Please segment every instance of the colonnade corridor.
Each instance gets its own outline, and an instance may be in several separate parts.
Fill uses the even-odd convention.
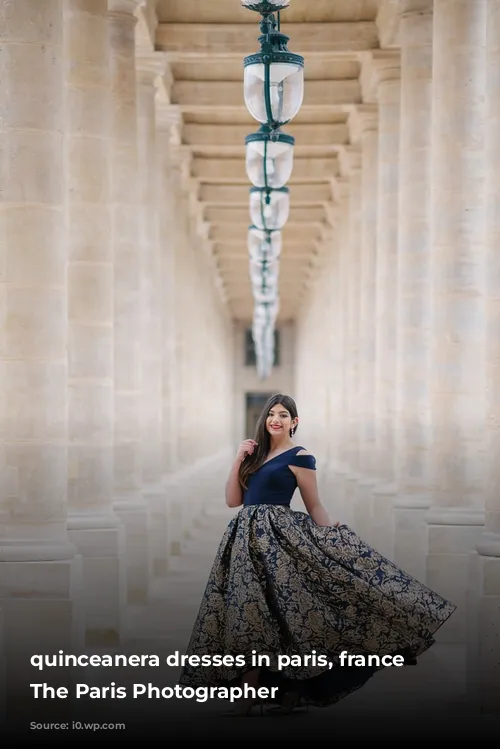
[[[202,740],[380,738],[488,739],[500,736],[500,253],[500,0],[292,0],[282,22],[294,51],[306,55],[305,96],[297,124],[289,226],[283,230],[275,367],[268,379],[258,379],[251,339],[253,301],[248,272],[248,186],[243,135],[253,127],[243,101],[242,59],[258,41],[258,23],[238,0],[0,0],[0,735],[47,741],[194,738]],[[225,528],[236,511],[225,507],[224,487],[240,441],[248,437],[258,400],[278,391],[296,399],[300,422],[294,440],[316,456],[320,496],[332,519],[348,525],[372,546],[458,607],[416,667],[386,668],[360,690],[331,708],[238,720],[220,717],[228,702],[172,697],[180,669],[164,658],[185,651],[209,573]],[[37,667],[35,658],[92,655],[88,665]],[[164,696],[133,695],[134,683],[167,689]],[[102,664],[119,653],[129,657],[129,666]],[[135,658],[159,655],[162,667]],[[78,684],[98,691],[77,698]],[[305,510],[297,492],[292,508]]]

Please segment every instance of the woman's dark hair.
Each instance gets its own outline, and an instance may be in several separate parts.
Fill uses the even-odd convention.
[[[247,455],[240,466],[239,475],[239,481],[242,488],[246,490],[248,478],[262,466],[270,450],[270,435],[266,427],[266,421],[270,410],[279,403],[289,412],[292,419],[297,418],[298,414],[295,401],[289,396],[281,394],[275,394],[268,399],[258,420],[255,432],[254,439],[258,444],[253,454]]]

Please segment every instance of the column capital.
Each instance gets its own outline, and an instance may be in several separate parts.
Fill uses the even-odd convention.
[[[350,185],[350,181],[348,176],[340,176],[333,180],[332,181],[332,190],[335,201],[337,205],[342,203],[349,195]]]
[[[433,15],[434,0],[400,0],[400,18],[404,19],[415,16]]]
[[[180,146],[182,140],[181,133],[183,122],[182,113],[179,107],[162,101],[157,101],[156,106],[156,122],[158,130],[168,132],[171,145],[176,146]]]
[[[155,86],[157,79],[165,74],[167,63],[165,55],[160,52],[150,52],[148,53],[140,51],[136,56],[136,64],[137,80],[144,85],[148,85]]]
[[[374,50],[371,54],[371,58],[374,81],[379,86],[386,81],[400,80],[401,68],[401,54],[398,48],[393,50]]]
[[[137,23],[137,17],[135,14],[137,10],[146,4],[146,0],[108,0],[108,16],[128,16]]]
[[[336,203],[329,202],[324,204],[324,210],[326,215],[327,223],[327,227],[333,228],[336,224],[337,220],[336,212],[337,208]],[[331,229],[327,229],[328,231]]]
[[[380,101],[381,88],[399,86],[401,75],[401,54],[399,49],[389,49],[385,50],[375,50],[367,54],[364,60],[361,78],[362,94],[365,101],[374,103]]]
[[[108,0],[108,10],[109,14],[117,14],[134,16],[137,9],[146,5],[146,0]]]
[[[188,147],[180,145],[176,145],[170,149],[169,156],[170,162],[179,172],[181,186],[184,191],[189,192],[191,188],[191,184],[192,180],[191,173],[192,153]]]
[[[426,521],[428,525],[461,526],[484,526],[485,520],[485,513],[483,509],[470,507],[447,507],[431,506],[426,516]]]
[[[481,556],[494,557],[500,558],[500,534],[489,532],[484,532],[476,545],[476,550]]]
[[[361,149],[359,147],[351,146],[345,146],[338,151],[338,159],[341,177],[349,178],[355,171],[361,169],[362,157]]]
[[[362,104],[353,108],[348,118],[348,124],[351,138],[351,142],[354,146],[359,143],[364,135],[369,132],[376,132],[378,129],[378,107],[374,104]]]

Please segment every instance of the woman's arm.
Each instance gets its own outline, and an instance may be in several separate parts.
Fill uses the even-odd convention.
[[[229,475],[225,489],[225,496],[227,507],[235,508],[241,505],[243,500],[243,494],[241,486],[239,482],[239,472],[242,460],[236,458]]]
[[[319,526],[330,526],[332,525],[339,526],[338,522],[334,524],[332,523],[326,510],[320,501],[317,483],[316,472],[314,469],[299,467],[291,465],[289,467],[296,477],[298,486],[307,511],[315,523]],[[306,451],[302,450],[296,455],[311,455]]]
[[[227,506],[233,508],[241,506],[243,502],[243,493],[242,488],[239,482],[239,472],[241,464],[246,456],[253,453],[257,444],[254,440],[250,439],[243,441],[240,445],[225,487],[225,497]]]

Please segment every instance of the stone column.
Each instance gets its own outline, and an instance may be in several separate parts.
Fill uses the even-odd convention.
[[[342,361],[339,348],[342,332],[340,322],[342,311],[340,304],[340,285],[338,264],[339,258],[341,210],[339,204],[329,221],[334,225],[331,238],[325,239],[325,265],[317,269],[318,279],[314,286],[315,290],[321,286],[321,292],[316,299],[318,322],[320,318],[319,309],[323,308],[324,316],[318,327],[318,339],[323,332],[326,345],[323,349],[318,345],[318,356],[322,356],[321,369],[317,371],[321,378],[321,389],[325,403],[325,418],[322,433],[318,431],[315,440],[319,452],[323,446],[324,464],[321,471],[324,497],[329,506],[331,512],[338,511],[333,507],[334,495],[334,476],[338,466],[338,447],[341,427],[340,420],[341,393],[340,388],[341,365]],[[338,502],[338,496],[334,498]]]
[[[156,80],[165,67],[162,57],[153,53],[148,56],[140,56],[137,60],[139,170],[139,220],[140,224],[142,321],[142,404],[143,490],[150,514],[150,573],[153,578],[165,574],[168,550],[165,537],[166,519],[165,489],[162,485],[163,475],[162,432],[162,327],[161,310],[164,299],[161,275],[160,230],[159,212],[164,206],[158,202],[158,159],[156,139],[156,121],[155,110]]]
[[[37,2],[3,3],[0,7],[0,33],[2,56],[2,83],[0,89],[0,149],[2,153],[0,180],[0,225],[2,268],[1,431],[2,495],[0,501],[0,607],[3,611],[8,693],[14,704],[30,696],[29,683],[32,676],[29,661],[34,645],[49,652],[71,651],[75,547],[67,539],[67,350],[68,330],[65,228],[63,0],[41,4]],[[54,677],[61,685],[66,677],[59,674]]]
[[[170,108],[162,108],[158,113],[161,117],[157,139],[160,152],[158,157],[161,162],[161,180],[160,193],[163,209],[160,222],[162,239],[161,256],[161,276],[163,288],[162,327],[162,343],[163,365],[162,390],[163,395],[162,414],[163,427],[162,432],[164,475],[166,494],[168,566],[173,566],[183,549],[182,518],[182,506],[176,481],[176,474],[179,469],[179,426],[177,400],[179,396],[178,349],[178,327],[180,322],[176,307],[177,263],[177,249],[179,242],[179,195],[180,185],[177,179],[179,164],[170,131],[173,114]]]
[[[333,352],[333,366],[335,370],[335,383],[329,383],[329,373],[325,371],[324,376],[331,391],[331,398],[333,407],[331,428],[333,435],[332,453],[330,459],[332,476],[329,487],[337,519],[343,518],[346,523],[346,490],[348,437],[347,424],[347,386],[348,348],[349,344],[348,331],[349,318],[348,311],[348,255],[350,251],[349,231],[350,186],[348,177],[342,177],[338,183],[337,204],[338,218],[337,229],[335,277],[332,281],[331,295],[334,301],[332,325],[334,329]]]
[[[69,536],[83,557],[84,605],[86,641],[91,644],[116,644],[120,638],[120,613],[122,609],[120,563],[120,522],[112,511],[113,489],[113,268],[111,243],[109,129],[109,58],[107,0],[65,0],[66,130],[67,217],[68,237],[68,368],[69,472],[68,476]]]
[[[359,475],[360,426],[361,412],[359,397],[360,387],[360,345],[359,336],[360,332],[359,299],[361,286],[360,273],[361,243],[361,169],[359,164],[354,164],[350,171],[349,236],[349,255],[347,259],[347,313],[348,317],[347,332],[347,386],[346,390],[347,428],[346,462],[347,468],[345,494],[346,508],[349,508],[349,522],[357,529],[361,520],[357,513],[359,506],[357,499],[357,491]]]
[[[486,155],[486,254],[486,391],[487,395],[486,472],[485,502],[486,506],[485,531],[476,547],[480,555],[477,560],[478,602],[477,633],[478,656],[477,664],[479,706],[483,712],[499,713],[500,709],[500,555],[500,406],[500,255],[498,251],[500,236],[500,215],[498,202],[500,193],[500,103],[498,96],[500,81],[500,1],[489,0],[487,20],[487,68]]]
[[[377,470],[380,483],[374,488],[372,504],[373,543],[380,552],[389,558],[394,558],[394,502],[397,491],[395,480],[395,404],[397,291],[398,233],[398,198],[399,182],[398,177],[400,122],[400,92],[401,88],[399,51],[373,52],[374,72],[379,114],[379,134],[376,275],[376,354],[375,377],[376,441]]]
[[[160,245],[162,301],[162,447],[164,480],[178,468],[178,423],[176,419],[176,393],[177,389],[176,360],[177,326],[179,322],[175,309],[176,266],[175,255],[178,231],[177,198],[174,181],[174,172],[179,168],[178,160],[175,155],[177,150],[175,133],[180,123],[180,113],[174,107],[158,103],[156,111],[157,130],[156,135],[158,170],[158,202]]]
[[[427,527],[424,517],[431,503],[430,357],[430,203],[431,148],[433,0],[427,0],[425,8],[421,0],[405,0],[400,23],[401,49],[401,129],[400,136],[397,307],[396,410],[397,427],[396,468],[398,495],[395,500],[394,518],[395,538],[394,557],[397,564],[425,583],[426,577]]]
[[[469,555],[475,547],[484,519],[485,462],[484,457],[485,408],[485,321],[484,292],[485,160],[484,156],[486,0],[434,0],[432,169],[431,190],[432,220],[431,244],[432,290],[431,395],[433,439],[432,451],[434,480],[433,504],[428,516],[429,532],[428,585],[457,603],[459,608],[441,635],[450,641],[464,642],[466,599]]]
[[[371,505],[373,489],[376,483],[375,474],[375,336],[376,287],[375,283],[376,265],[378,157],[378,119],[376,106],[362,105],[356,109],[351,121],[353,138],[360,143],[362,154],[361,199],[361,242],[360,283],[358,301],[360,306],[359,341],[359,474],[356,503],[356,531],[368,541],[373,537]]]
[[[328,385],[332,390],[331,397],[334,405],[331,428],[334,434],[333,453],[331,457],[333,476],[329,490],[333,495],[334,507],[337,518],[347,522],[346,507],[345,484],[347,469],[346,453],[348,436],[347,423],[347,399],[348,387],[347,368],[349,339],[348,334],[348,275],[350,246],[349,236],[350,185],[347,177],[340,185],[338,208],[338,215],[335,276],[331,293],[335,303],[332,324],[334,328],[334,354],[333,365],[335,369],[335,382]],[[328,381],[329,373],[325,371],[324,376]]]
[[[148,546],[148,507],[142,495],[142,437],[140,421],[142,388],[141,343],[141,250],[139,240],[138,208],[139,200],[138,182],[137,121],[135,57],[135,31],[136,19],[133,13],[138,0],[109,0],[109,23],[111,50],[111,181],[114,276],[114,408],[115,412],[114,475],[115,509],[125,526],[127,585],[127,603],[132,604],[145,604],[148,599],[149,561]]]

